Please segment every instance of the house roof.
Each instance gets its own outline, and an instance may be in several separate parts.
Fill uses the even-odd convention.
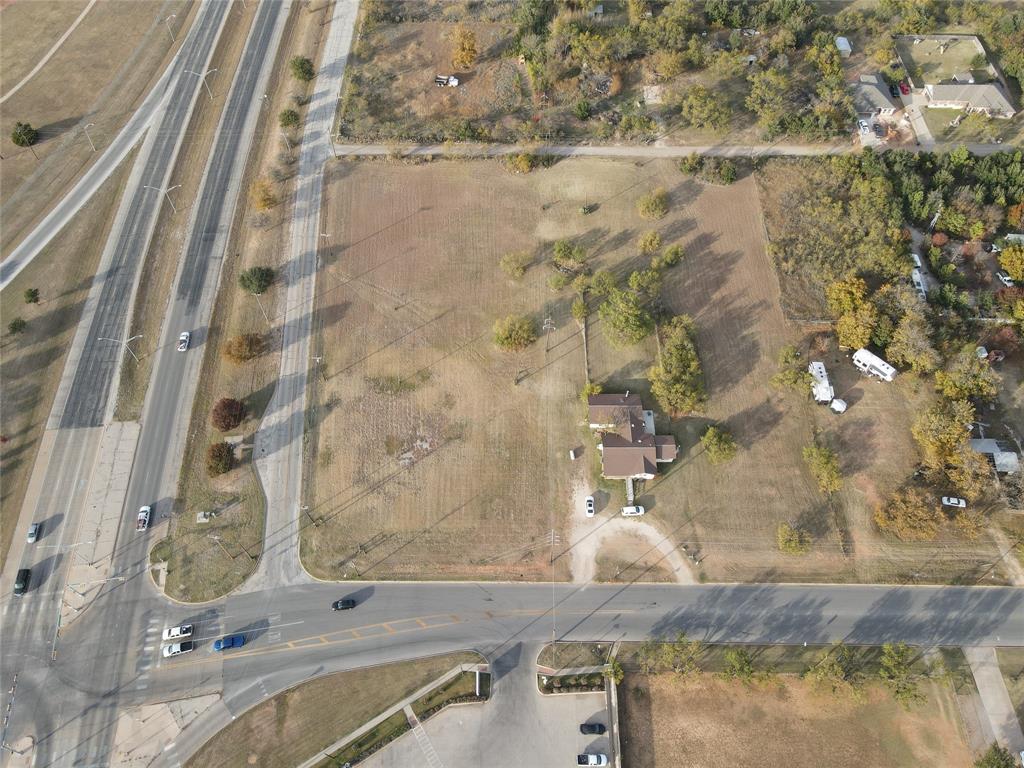
[[[602,438],[602,475],[611,478],[622,478],[656,474],[658,461],[674,461],[678,450],[673,435],[654,435],[645,422],[643,404],[640,396],[625,394],[601,394],[588,397],[590,424],[604,427]]]
[[[957,83],[928,85],[927,89],[933,101],[964,103],[973,108],[985,109],[995,112],[1013,114],[1016,110],[998,85],[994,83],[978,84]]]
[[[1019,457],[1015,451],[1005,450],[995,439],[970,439],[970,447],[976,452],[991,456],[997,471],[1003,473],[1019,473]]]
[[[840,36],[835,38],[835,43],[838,49],[841,51],[851,52],[852,50],[849,40],[845,37]]]
[[[853,103],[856,113],[873,113],[879,109],[892,110],[897,108],[877,76],[866,75],[861,77],[860,82],[855,83],[853,89]]]

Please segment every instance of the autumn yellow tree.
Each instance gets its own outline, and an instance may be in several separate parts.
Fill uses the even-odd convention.
[[[464,71],[470,69],[476,62],[478,55],[477,43],[474,32],[459,24],[454,30],[453,37],[452,66],[458,71]]]

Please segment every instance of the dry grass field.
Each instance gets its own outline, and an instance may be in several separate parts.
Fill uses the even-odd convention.
[[[665,674],[651,677],[628,673],[619,691],[624,768],[666,768],[683,765],[693,768],[720,768],[757,765],[761,768],[857,768],[901,768],[926,765],[965,768],[973,764],[951,688],[947,683],[925,682],[921,688],[928,700],[908,711],[901,708],[883,687],[869,686],[863,701],[814,691],[811,685],[792,675],[780,675],[772,682],[751,686],[721,681],[707,675],[689,681]]]

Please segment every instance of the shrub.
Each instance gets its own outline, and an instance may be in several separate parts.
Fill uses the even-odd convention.
[[[289,67],[293,77],[303,82],[308,82],[314,79],[315,75],[314,67],[312,62],[309,58],[302,56],[295,56],[289,62]]]
[[[580,400],[584,405],[588,405],[588,398],[592,395],[602,394],[603,389],[601,385],[593,382],[588,382],[583,388],[580,393]]]
[[[930,540],[935,538],[944,520],[944,516],[939,505],[922,491],[917,489],[907,489],[897,492],[886,504],[877,506],[874,516],[875,523],[880,530],[890,533],[902,540]]]
[[[506,156],[505,161],[505,165],[508,170],[514,173],[520,173],[525,174],[530,172],[537,166],[537,160],[535,156],[529,153],[524,152]]]
[[[975,761],[974,768],[1016,768],[1016,762],[1010,751],[997,743],[993,742],[985,753]]]
[[[9,322],[8,327],[9,334],[18,334],[24,331],[27,326],[27,322],[21,317],[16,317]]]
[[[245,415],[245,407],[241,401],[231,398],[221,398],[215,405],[211,412],[211,424],[220,431],[225,432],[234,429],[240,425]]]
[[[659,233],[655,231],[649,231],[640,236],[638,240],[638,248],[641,254],[648,255],[655,253],[661,246],[661,237]]]
[[[670,268],[675,266],[680,263],[684,256],[684,251],[681,245],[675,244],[666,247],[663,251],[660,257],[652,257],[650,265],[652,269],[659,270]]]
[[[783,522],[778,526],[777,533],[777,541],[780,551],[789,554],[804,554],[810,549],[810,539],[807,533],[790,525],[789,523]]]
[[[239,284],[245,290],[255,295],[263,294],[270,286],[273,282],[275,277],[275,272],[272,268],[263,266],[256,266],[243,271],[239,276]]]
[[[526,252],[511,252],[505,254],[500,258],[499,263],[502,270],[511,277],[517,280],[523,277],[527,269],[532,262],[532,256]]]
[[[300,117],[298,111],[291,109],[284,109],[279,114],[279,124],[281,128],[286,129],[295,127],[300,124]]]
[[[27,288],[23,294],[25,303],[28,304],[36,304],[39,302],[40,294],[38,288]]]
[[[575,103],[573,110],[576,117],[580,120],[587,120],[592,114],[592,105],[586,99],[581,99]]]
[[[206,468],[209,476],[214,477],[225,473],[229,471],[234,467],[235,461],[234,450],[230,444],[222,441],[208,446],[206,458]]]
[[[453,37],[452,66],[458,71],[468,70],[477,60],[478,53],[475,33],[459,24],[454,30]]]
[[[262,351],[263,342],[259,334],[239,334],[228,339],[225,345],[223,353],[226,358],[235,363],[240,363],[255,359]]]
[[[659,188],[640,198],[637,203],[637,209],[640,216],[646,219],[659,219],[667,215],[669,207],[669,199],[667,191],[663,188]]]
[[[712,465],[727,462],[736,456],[737,448],[734,438],[728,431],[716,426],[709,426],[701,437],[700,441]]]
[[[839,490],[842,485],[842,477],[840,472],[838,458],[834,452],[826,446],[812,445],[803,448],[803,457],[818,484],[821,491],[827,494],[831,494]]]
[[[34,145],[38,139],[38,131],[32,127],[30,123],[16,122],[12,131],[11,138],[14,144],[20,147],[28,147]]]
[[[521,351],[536,341],[537,336],[536,325],[532,319],[524,316],[509,315],[496,321],[493,328],[495,345],[504,350],[511,351]]]
[[[589,309],[585,301],[581,296],[577,296],[573,301],[571,307],[571,311],[573,318],[579,323],[581,323],[585,320],[589,313]]]
[[[250,198],[255,208],[260,211],[265,211],[270,209],[277,205],[279,200],[270,181],[266,179],[259,179],[254,182],[250,188]]]

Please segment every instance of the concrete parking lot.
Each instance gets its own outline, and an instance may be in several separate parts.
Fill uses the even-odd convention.
[[[544,695],[537,689],[535,660],[538,649],[522,649],[516,646],[492,665],[494,680],[491,699],[485,704],[458,705],[447,708],[422,724],[422,730],[407,733],[362,763],[367,768],[406,768],[413,765],[450,768],[522,768],[526,766],[575,766],[575,755],[585,752],[603,753],[613,758],[608,736],[583,736],[578,727],[583,722],[610,724],[605,692]]]

